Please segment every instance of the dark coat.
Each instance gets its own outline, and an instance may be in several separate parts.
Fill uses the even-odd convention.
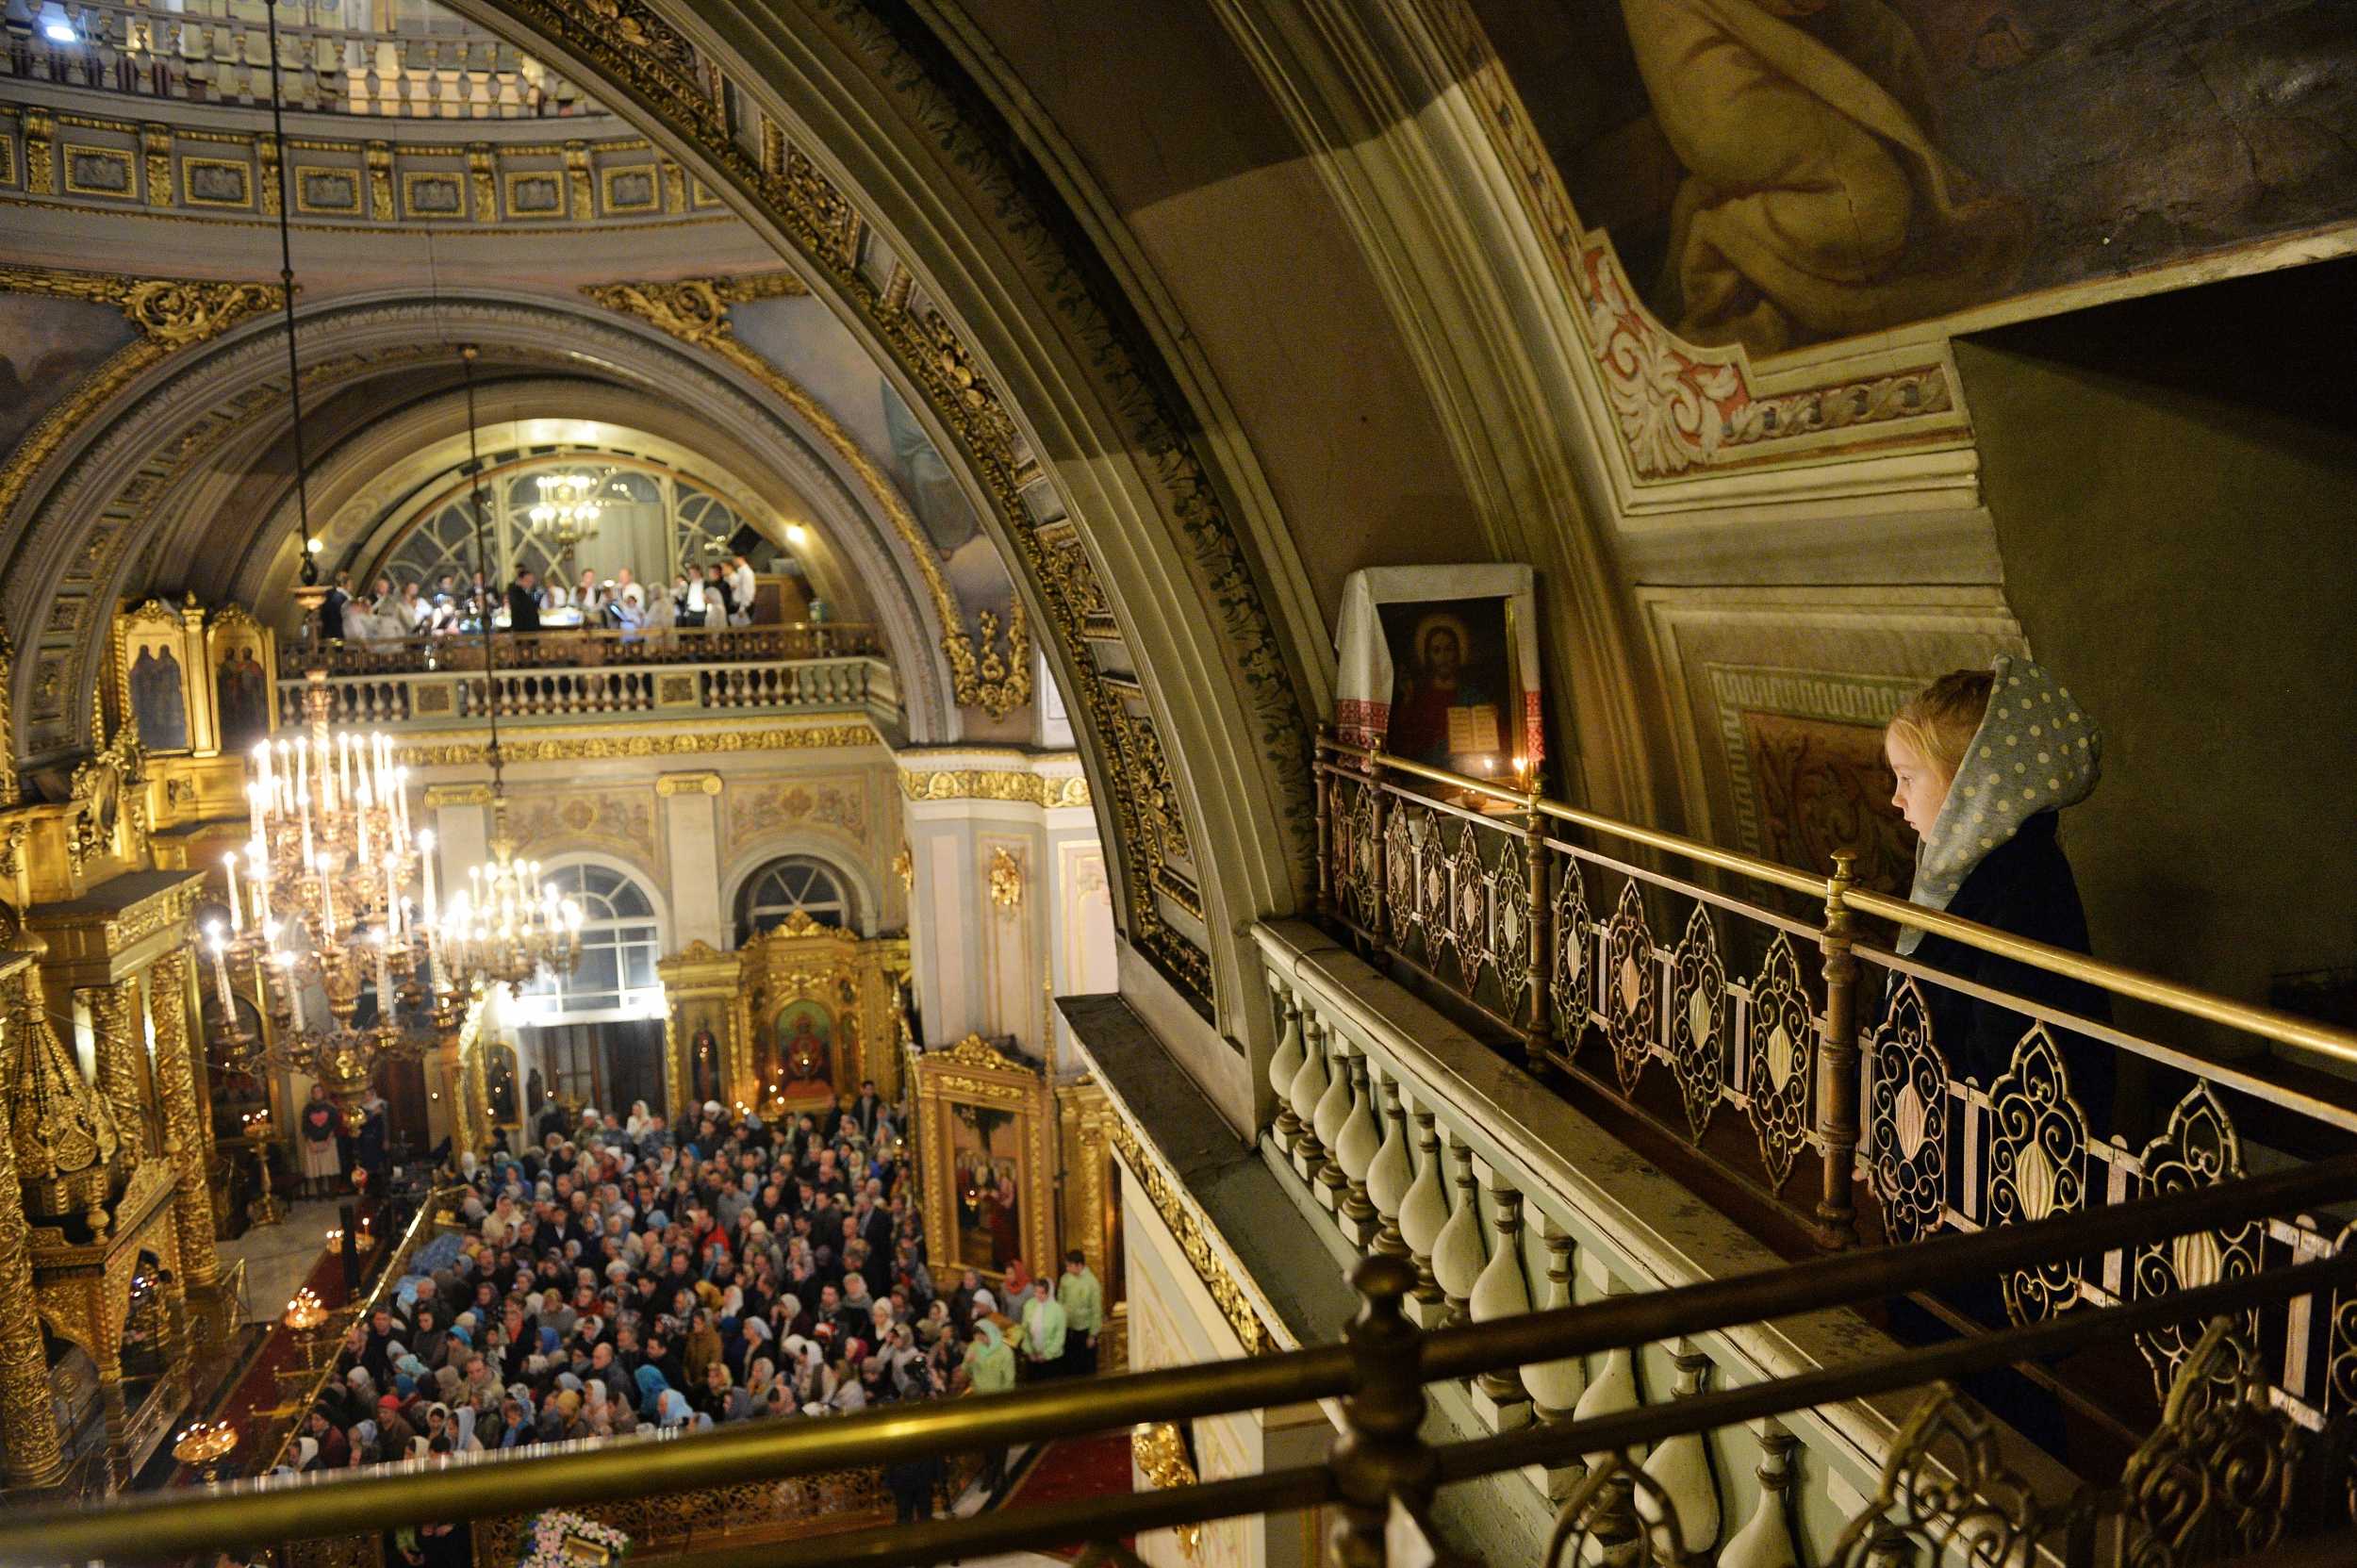
[[[2057,839],[2057,814],[2048,810],[2032,816],[2010,840],[1993,849],[1966,877],[1946,913],[2016,935],[2078,953],[2091,952],[2085,912],[2069,865]],[[2014,1048],[2035,1021],[2016,1012],[1942,987],[1923,986],[1935,1042],[1957,1078],[1971,1077],[1986,1091],[2009,1069]],[[2111,1021],[2108,995],[2089,985],[1935,934],[1927,934],[1912,956],[1916,961],[1976,983],[2100,1022]],[[2077,1101],[2087,1115],[2093,1136],[2102,1138],[2112,1131],[2116,1048],[2075,1033],[2054,1030]]]
[[[516,633],[536,633],[540,630],[539,610],[536,595],[518,581],[511,585],[506,595],[510,619],[509,630]]]

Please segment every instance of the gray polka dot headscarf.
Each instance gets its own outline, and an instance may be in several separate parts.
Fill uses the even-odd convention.
[[[2001,654],[1995,661],[1989,705],[1958,769],[1946,801],[1930,832],[1919,845],[1911,902],[1944,911],[1970,872],[1992,850],[2010,840],[2033,814],[2077,803],[2090,795],[2100,775],[2101,732],[2058,682],[2032,661]],[[1903,932],[1897,947],[1902,953],[1913,953],[1924,933],[1911,928]]]

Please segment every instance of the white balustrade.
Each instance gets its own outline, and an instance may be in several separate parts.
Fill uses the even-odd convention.
[[[798,710],[865,711],[892,687],[870,677],[886,667],[870,656],[738,665],[537,666],[496,671],[502,719],[560,719],[665,712]],[[484,723],[490,714],[489,686],[480,668],[461,668],[429,672],[331,675],[327,682],[331,718],[339,722],[389,727]],[[280,681],[277,699],[280,724],[300,725],[305,682],[299,678]]]

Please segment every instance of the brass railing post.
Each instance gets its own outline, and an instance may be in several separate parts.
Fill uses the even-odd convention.
[[[1369,819],[1372,823],[1368,860],[1370,873],[1367,903],[1369,938],[1377,956],[1388,952],[1391,948],[1386,915],[1388,867],[1386,838],[1390,810],[1383,785],[1384,771],[1379,753],[1371,753],[1366,766],[1367,787],[1371,792]]]
[[[1822,1185],[1815,1217],[1817,1242],[1828,1250],[1854,1246],[1858,1243],[1854,1191],[1860,1122],[1856,993],[1859,966],[1853,949],[1853,916],[1846,898],[1854,883],[1854,850],[1836,850],[1834,874],[1827,883],[1824,922],[1821,935],[1826,1001],[1816,1098],[1816,1130],[1822,1142]]]
[[[1554,1040],[1552,1007],[1547,982],[1554,952],[1553,903],[1548,883],[1545,821],[1541,810],[1541,784],[1535,768],[1528,782],[1528,797],[1524,826],[1528,907],[1530,1021],[1525,1032],[1525,1047],[1529,1064],[1536,1068],[1551,1058]]]
[[[1333,835],[1332,828],[1333,786],[1329,769],[1333,759],[1328,749],[1334,735],[1331,726],[1321,724],[1313,756],[1316,823],[1316,880],[1313,915],[1329,918],[1335,912],[1332,856]]]
[[[1330,1558],[1343,1568],[1384,1568],[1390,1506],[1394,1496],[1420,1517],[1426,1516],[1438,1483],[1438,1458],[1417,1436],[1426,1410],[1422,1389],[1421,1331],[1402,1314],[1402,1297],[1418,1283],[1417,1269],[1405,1259],[1378,1254],[1360,1262],[1350,1275],[1363,1304],[1343,1335],[1353,1361],[1354,1391],[1343,1406],[1344,1428],[1327,1457],[1342,1503],[1329,1535]]]

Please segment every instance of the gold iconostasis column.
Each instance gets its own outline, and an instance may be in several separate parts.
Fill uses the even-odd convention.
[[[144,1041],[135,1022],[139,999],[139,981],[134,975],[88,988],[88,1000],[95,1041],[97,1088],[114,1114],[118,1133],[130,1162],[135,1164],[150,1152],[146,1114],[140,1082],[139,1055],[143,1054]]]
[[[12,1129],[0,1128],[0,1476],[12,1490],[52,1486],[64,1476],[66,1465],[53,1412],[45,1346],[38,1312],[29,1252],[29,1228],[24,1210]],[[0,991],[8,999],[0,1011],[0,1085],[13,1092],[27,1038],[19,1019],[41,1004],[31,953],[14,953],[0,959]]]
[[[187,949],[175,949],[156,961],[149,974],[149,1005],[156,1039],[154,1065],[166,1129],[165,1148],[174,1171],[175,1207],[185,1286],[192,1290],[213,1286],[219,1273],[201,1121],[203,1098],[190,1039],[191,998],[194,970]]]

